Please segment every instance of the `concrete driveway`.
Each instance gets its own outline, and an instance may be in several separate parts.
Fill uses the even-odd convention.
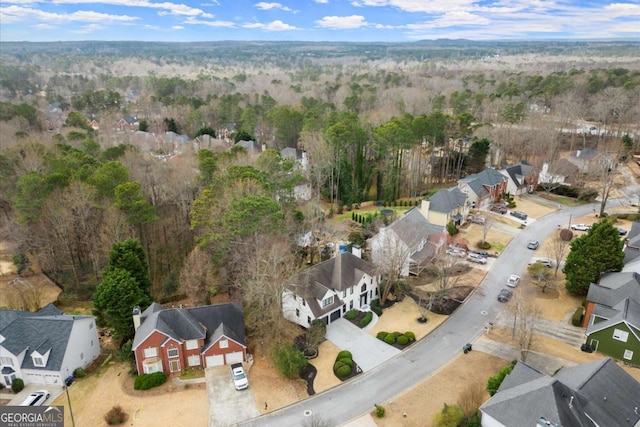
[[[372,336],[364,330],[359,328],[344,318],[340,318],[327,326],[326,338],[342,350],[347,350],[352,353],[353,359],[364,372],[369,371],[389,359],[400,353],[401,351],[393,347]]]
[[[209,427],[227,426],[242,422],[261,415],[256,407],[251,389],[251,384],[249,384],[249,388],[244,390],[235,390],[230,374],[230,366],[219,366],[212,368],[206,368],[205,374],[209,404]]]

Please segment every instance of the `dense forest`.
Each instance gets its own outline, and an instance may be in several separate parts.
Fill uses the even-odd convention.
[[[399,44],[315,43],[136,43],[130,42],[0,43],[0,196],[2,236],[18,254],[25,254],[77,298],[88,299],[105,276],[114,244],[134,238],[143,246],[151,282],[148,293],[156,300],[182,293],[198,304],[207,303],[214,294],[224,292],[243,300],[251,332],[280,321],[277,311],[270,314],[286,279],[304,266],[307,255],[297,242],[309,230],[318,242],[337,233],[327,225],[328,217],[368,201],[391,203],[400,199],[416,199],[481,169],[527,160],[537,168],[579,148],[593,148],[617,153],[621,159],[639,147],[640,101],[640,63],[635,42],[473,42],[454,40]],[[307,171],[280,153],[286,147],[305,151],[310,163]],[[208,134],[230,148],[218,150],[190,142]],[[240,141],[254,141],[265,149],[257,154],[231,144]],[[311,186],[311,200],[299,200],[294,189],[303,183]],[[180,142],[160,140],[167,132],[184,137]],[[135,126],[121,125],[126,117],[135,118]],[[363,239],[369,231],[359,229],[357,240]]]

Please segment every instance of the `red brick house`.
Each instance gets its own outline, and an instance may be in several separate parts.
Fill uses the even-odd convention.
[[[133,309],[133,322],[136,330],[132,348],[134,352],[138,373],[164,372],[168,374],[179,374],[189,368],[202,368],[247,361],[243,311],[239,303],[228,303],[189,308],[166,308],[154,303],[141,313],[139,306]]]

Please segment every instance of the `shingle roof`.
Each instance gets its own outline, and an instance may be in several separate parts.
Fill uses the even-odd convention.
[[[533,426],[541,416],[552,422],[565,426],[593,426],[595,422],[602,426],[633,426],[640,421],[640,416],[635,413],[640,405],[640,384],[609,358],[563,369],[554,377],[538,376],[535,370],[518,368],[519,362],[514,369],[513,373],[505,378],[506,386],[501,386],[498,392],[488,401],[480,409],[506,426]],[[515,374],[516,378],[508,378]]]
[[[627,237],[624,253],[625,251],[624,261],[623,261],[625,265],[636,261],[640,258],[640,222],[633,222],[630,230]]]
[[[609,273],[603,276],[599,283],[590,285],[587,297],[587,301],[606,306],[612,308],[625,298],[630,298],[640,303],[640,274],[629,272],[619,272],[615,273]]]
[[[295,148],[289,147],[287,147],[280,150],[280,156],[283,158],[288,158],[292,160],[298,160],[302,159],[303,155],[303,151]]]
[[[60,369],[66,352],[69,339],[75,320],[93,318],[89,316],[65,315],[53,306],[46,306],[41,310],[35,313],[13,310],[0,310],[0,333],[5,339],[0,345],[8,351],[16,355],[27,349],[27,353],[23,359],[22,368],[31,369],[52,370],[56,371]],[[41,354],[45,354],[49,350],[51,350],[47,361],[47,365],[43,367],[33,365],[31,352],[36,351]]]
[[[427,239],[429,235],[439,233],[443,231],[444,227],[430,223],[420,212],[418,208],[413,208],[389,225],[388,229],[392,230],[399,239],[406,244],[410,250],[414,249],[418,244]]]
[[[187,308],[172,308],[164,309],[158,303],[154,303],[143,312],[141,317],[142,323],[136,331],[133,343],[133,349],[137,348],[155,329],[173,339],[180,341],[194,339],[204,339],[205,347],[219,337],[221,332],[243,345],[246,345],[245,341],[244,318],[241,305],[237,303],[229,303]]]
[[[460,207],[464,207],[467,197],[468,196],[457,187],[452,187],[447,189],[441,189],[429,198],[429,210],[444,213],[448,213]]]
[[[614,306],[609,312],[609,316],[608,317],[604,311],[599,312],[598,316],[607,318],[607,320],[591,324],[587,327],[586,334],[589,335],[593,333],[610,327],[619,323],[624,322],[640,330],[640,304],[628,298],[627,298]]]
[[[510,166],[503,167],[507,174],[509,175],[516,185],[518,187],[525,185],[524,178],[532,175],[535,173],[535,169],[529,164],[525,161],[521,161],[520,163]]]
[[[499,172],[492,168],[487,168],[481,172],[474,174],[468,176],[459,180],[461,182],[467,183],[472,190],[480,197],[487,195],[488,192],[485,186],[493,187],[499,184],[505,180],[505,177]]]
[[[287,288],[296,294],[304,298],[316,317],[343,304],[339,299],[335,297],[333,305],[322,308],[318,305],[317,301],[322,299],[329,290],[340,292],[358,284],[365,273],[373,277],[377,271],[374,265],[348,252],[343,252],[330,259],[315,265],[296,275],[289,281]]]

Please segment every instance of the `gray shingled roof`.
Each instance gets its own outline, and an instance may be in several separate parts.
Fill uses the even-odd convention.
[[[65,315],[53,306],[46,306],[36,313],[13,310],[0,310],[0,333],[5,339],[0,345],[16,356],[23,351],[27,351],[22,364],[22,369],[35,369],[56,371],[60,369],[67,349],[68,342],[75,320],[90,318],[92,316],[85,316]],[[51,350],[45,367],[34,366],[31,354],[35,350],[42,355],[50,349]]]
[[[592,324],[587,327],[586,334],[588,335],[601,330],[606,329],[614,325],[624,322],[635,327],[635,328],[640,329],[640,304],[628,298],[626,298],[611,309],[612,316],[608,317],[603,315],[600,317],[607,317],[607,320]]]
[[[630,230],[627,236],[627,240],[625,249],[624,264],[628,264],[640,258],[640,222],[633,222]]]
[[[317,301],[322,299],[329,290],[340,292],[357,284],[365,273],[371,276],[375,276],[377,271],[374,265],[348,252],[342,252],[334,257],[311,267],[294,276],[287,285],[288,289],[297,295],[303,297],[316,317],[329,312],[342,305],[342,301],[336,296],[332,305],[323,308],[318,305]]]
[[[413,208],[401,216],[387,227],[392,230],[400,240],[406,244],[409,249],[413,249],[424,240],[428,239],[430,235],[442,232],[444,227],[430,223],[420,212],[418,208]]]
[[[488,192],[484,185],[492,187],[501,183],[506,179],[500,172],[492,168],[487,168],[481,172],[473,174],[461,179],[458,181],[467,183],[474,193],[480,197],[486,196]]]
[[[294,161],[302,159],[303,155],[303,151],[295,148],[289,147],[287,147],[280,150],[280,155],[284,160],[284,158],[293,160]]]
[[[614,273],[609,273],[603,276],[599,283],[590,285],[587,297],[587,301],[606,306],[612,308],[625,298],[630,298],[640,303],[640,274],[629,272],[618,272]]]
[[[447,189],[441,189],[429,198],[429,210],[444,213],[448,213],[460,207],[464,207],[467,197],[468,196],[457,187],[452,187]]]
[[[164,309],[158,303],[154,303],[143,312],[141,317],[142,323],[135,333],[133,344],[133,349],[137,348],[155,329],[178,341],[194,339],[204,339],[206,348],[219,337],[222,333],[245,346],[244,318],[241,305],[237,303],[229,303],[187,308],[172,308]]]
[[[540,417],[563,426],[594,426],[592,420],[602,426],[633,426],[640,420],[640,416],[634,413],[635,408],[640,407],[640,384],[609,358],[563,369],[554,377],[538,376],[536,370],[519,368],[520,362],[515,367],[513,373],[505,378],[506,386],[501,386],[498,392],[488,401],[480,409],[506,426],[533,426]],[[516,378],[508,378],[515,374]]]
[[[521,161],[520,163],[510,166],[505,166],[503,168],[515,183],[517,187],[525,185],[524,178],[532,175],[536,172],[533,167],[525,161]]]
[[[503,391],[508,389],[522,384],[545,376],[543,373],[531,367],[525,363],[517,363],[510,374],[506,376],[500,386],[498,391]]]

